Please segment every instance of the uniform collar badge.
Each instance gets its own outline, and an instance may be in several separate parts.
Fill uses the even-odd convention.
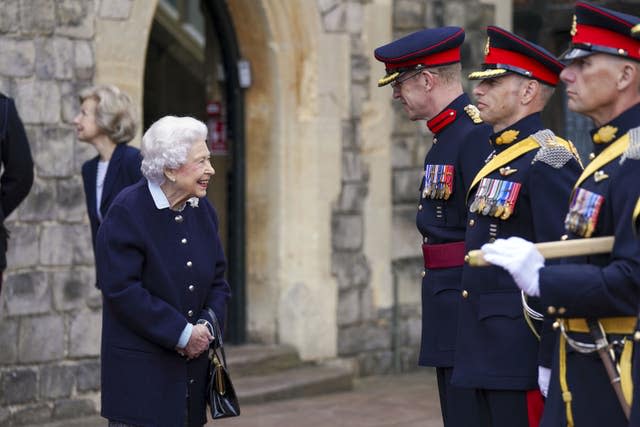
[[[516,140],[520,132],[520,131],[512,129],[510,129],[503,132],[495,139],[495,143],[498,145],[506,145],[511,143]]]
[[[480,112],[478,108],[474,105],[473,104],[469,104],[464,107],[464,110],[469,117],[470,117],[474,124],[479,124],[484,122],[480,116]]]
[[[606,125],[598,129],[596,133],[593,135],[592,139],[595,144],[605,144],[611,142],[616,136],[618,128],[610,125]]]

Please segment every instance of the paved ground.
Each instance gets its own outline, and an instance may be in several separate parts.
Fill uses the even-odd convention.
[[[423,369],[410,374],[371,377],[358,380],[353,391],[308,398],[254,405],[243,405],[241,417],[208,423],[207,427],[217,426],[224,427],[332,427],[336,426],[363,427],[442,427],[434,370]],[[72,422],[68,421],[37,426],[39,427],[106,427],[106,421],[98,416]]]

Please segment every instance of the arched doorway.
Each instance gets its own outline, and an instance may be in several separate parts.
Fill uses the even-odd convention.
[[[208,192],[208,198],[215,206],[219,216],[220,233],[228,260],[227,277],[232,287],[233,297],[230,304],[227,333],[229,342],[244,343],[246,336],[245,294],[245,237],[244,202],[245,198],[244,141],[244,94],[239,82],[238,63],[242,64],[232,22],[224,2],[212,0],[191,1],[183,0],[160,0],[152,22],[147,50],[144,79],[143,122],[144,129],[163,115],[193,116],[207,123],[210,129],[209,139],[213,156],[212,160],[216,173]]]

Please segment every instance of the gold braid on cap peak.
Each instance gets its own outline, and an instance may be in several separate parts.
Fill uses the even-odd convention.
[[[639,36],[640,34],[640,24],[637,24],[633,27],[632,27],[630,31],[632,35],[637,36]]]
[[[508,72],[504,69],[485,69],[487,70],[478,71],[470,73],[468,76],[469,79],[485,79],[499,76]]]
[[[395,72],[382,78],[378,80],[378,87],[381,87],[386,85],[390,83],[396,79],[400,74],[400,72]]]

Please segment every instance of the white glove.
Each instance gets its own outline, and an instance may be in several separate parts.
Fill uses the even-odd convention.
[[[508,239],[498,239],[494,243],[482,245],[481,249],[484,254],[484,259],[492,264],[502,267],[509,272],[520,289],[524,291],[529,296],[540,296],[539,283],[539,271],[544,265],[544,258],[535,247],[534,244],[518,237],[511,237]]]
[[[549,383],[550,381],[551,369],[542,366],[538,366],[538,383],[541,394],[546,398],[548,393]]]

